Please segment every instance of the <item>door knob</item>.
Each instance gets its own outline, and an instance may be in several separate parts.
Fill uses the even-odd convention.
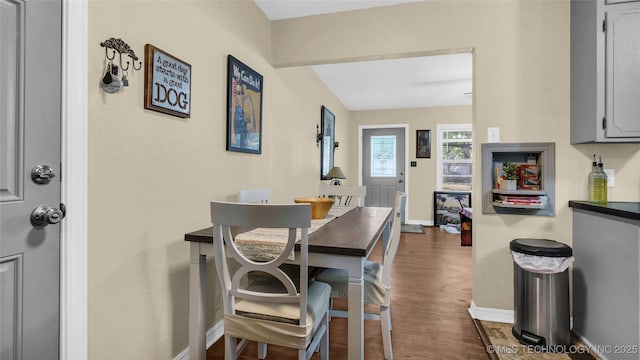
[[[40,206],[33,210],[30,218],[32,225],[36,227],[42,227],[46,226],[50,224],[56,224],[60,222],[64,218],[65,214],[62,210],[56,208],[45,206]]]

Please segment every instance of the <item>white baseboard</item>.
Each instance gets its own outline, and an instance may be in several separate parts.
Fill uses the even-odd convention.
[[[224,335],[224,330],[223,321],[221,320],[206,332],[206,346],[207,350],[210,347],[219,339]],[[188,347],[176,356],[173,360],[189,360],[189,349]]]
[[[507,310],[491,308],[480,307],[476,306],[474,301],[471,299],[471,304],[468,310],[469,314],[473,319],[496,322],[512,324],[514,323],[514,310]],[[570,322],[570,329],[573,329],[573,317],[571,316],[569,320]],[[607,360],[607,359],[601,356],[601,360]],[[585,340],[585,345],[589,342]]]
[[[469,314],[473,319],[496,322],[514,324],[514,314],[513,310],[509,310],[490,308],[480,307],[476,306],[474,301],[471,299],[471,304],[468,310]]]
[[[599,347],[598,346],[594,345],[581,334],[574,331],[574,335],[583,343],[584,343],[587,348],[591,351],[596,353],[600,360],[608,360],[608,359],[604,354],[599,351]],[[601,346],[600,346],[601,349],[603,347]]]

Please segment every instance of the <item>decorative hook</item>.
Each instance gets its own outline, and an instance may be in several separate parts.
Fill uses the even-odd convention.
[[[116,52],[114,49],[112,56],[113,57],[109,57],[108,53],[108,49],[109,48],[105,47],[105,56],[107,60],[113,60],[115,58]]]
[[[136,70],[141,70],[142,66],[142,62],[140,61],[138,62],[139,66],[137,68],[135,65],[135,60],[138,60],[138,58],[133,51],[133,50],[130,49],[129,52],[129,56],[134,60],[133,65],[133,69]]]
[[[141,70],[142,66],[142,63],[128,44],[119,38],[110,38],[99,44],[100,46],[105,47],[105,55],[107,60],[112,60],[116,57],[116,51],[119,55],[120,68],[123,70],[128,70],[130,64],[127,60],[127,67],[123,67],[122,55],[124,54],[130,57],[133,61],[133,70]],[[108,53],[108,49],[113,49],[113,56],[109,57]],[[136,67],[135,61],[138,61],[138,67]]]
[[[122,55],[121,53],[119,54],[120,60],[120,66],[123,71],[125,71],[129,69],[130,62],[128,61],[126,61],[127,67],[126,65],[126,69],[122,64]]]

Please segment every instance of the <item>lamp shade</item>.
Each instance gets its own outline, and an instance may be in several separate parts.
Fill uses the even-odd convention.
[[[329,178],[334,179],[346,179],[346,177],[342,171],[340,167],[336,166],[332,167],[326,176]]]

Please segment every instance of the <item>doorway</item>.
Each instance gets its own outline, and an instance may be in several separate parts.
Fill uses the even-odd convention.
[[[359,126],[359,183],[367,187],[367,192],[365,198],[365,206],[393,207],[395,191],[407,192],[409,188],[407,183],[406,168],[406,159],[408,155],[407,133],[409,125],[403,124],[395,124],[391,125],[367,126]],[[406,210],[403,216],[403,222],[406,215]]]

